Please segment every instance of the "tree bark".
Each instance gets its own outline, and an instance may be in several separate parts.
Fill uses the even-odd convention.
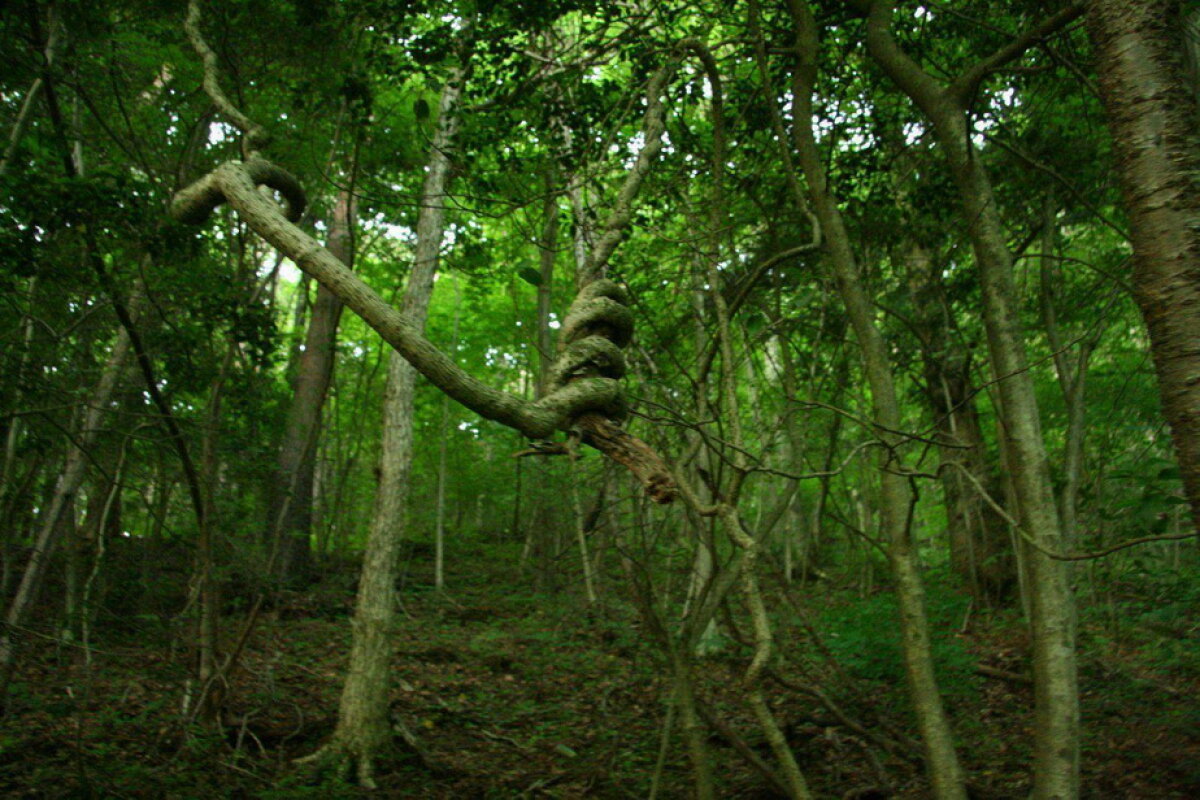
[[[349,670],[341,698],[338,723],[328,750],[333,757],[356,763],[358,782],[373,787],[374,760],[390,739],[388,692],[391,684],[392,628],[396,609],[395,582],[413,452],[413,413],[416,370],[404,357],[394,351],[389,357],[388,378],[383,401],[383,432],[377,496],[360,578],[355,610]],[[424,328],[444,231],[444,201],[450,170],[450,155],[459,123],[459,101],[466,68],[455,68],[442,89],[436,133],[432,142],[418,221],[414,263],[406,285],[402,311],[418,333]]]
[[[1134,253],[1134,293],[1147,326],[1165,416],[1169,422],[1194,525],[1200,531],[1200,225],[1200,196],[1196,177],[1200,172],[1200,149],[1196,145],[1197,85],[1185,66],[1183,3],[1178,0],[1089,0],[1088,27],[1095,50],[1101,95],[1113,141],[1117,171],[1129,220]]]
[[[303,351],[299,354],[292,401],[288,413],[271,490],[268,520],[269,541],[276,550],[274,575],[287,585],[302,585],[311,573],[311,544],[313,482],[321,416],[336,361],[336,341],[342,303],[327,287],[319,285],[306,333]],[[353,267],[353,226],[355,211],[353,197],[347,188],[339,192],[330,223],[327,250],[349,268]]]

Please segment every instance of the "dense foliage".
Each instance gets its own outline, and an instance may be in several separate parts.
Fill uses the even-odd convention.
[[[310,200],[299,226],[321,242],[332,236],[339,196],[347,197],[355,274],[398,307],[412,263],[443,84],[464,75],[427,338],[474,378],[529,402],[537,393],[591,249],[609,232],[620,242],[602,268],[628,291],[637,331],[625,354],[626,426],[669,464],[683,496],[658,507],[626,469],[565,432],[538,447],[418,381],[402,561],[391,711],[405,732],[375,778],[395,796],[798,796],[793,764],[815,796],[956,797],[927,775],[928,700],[912,689],[912,608],[922,609],[936,685],[972,797],[1025,797],[1033,784],[1035,682],[1045,678],[1036,644],[1051,560],[1068,581],[1063,618],[1076,620],[1084,797],[1188,797],[1200,792],[1198,586],[1200,553],[1135,285],[1128,201],[1120,192],[1094,48],[1079,12],[982,72],[966,103],[964,150],[985,179],[1011,268],[1014,308],[1000,321],[954,148],[868,45],[880,2],[452,2],[238,0],[204,4],[203,28],[227,96],[272,136],[264,155],[294,175]],[[318,286],[227,205],[202,227],[173,220],[171,198],[221,163],[248,156],[246,137],[209,97],[177,3],[29,3],[0,17],[0,116],[6,132],[0,178],[0,439],[0,595],[6,599],[0,787],[11,794],[320,797],[362,790],[290,760],[313,751],[333,728],[357,573],[376,505],[390,347],[355,313],[341,313],[331,378],[311,446],[307,568],[283,569],[272,499]],[[887,33],[915,66],[946,86],[1060,10],[1011,2],[898,3]],[[1031,527],[1015,413],[1039,425],[1058,539]],[[662,146],[619,225],[613,212],[647,142],[647,85],[666,68]],[[1033,411],[1014,409],[997,356],[997,324],[1022,343]],[[446,582],[432,587],[436,532],[444,531]],[[897,407],[889,420],[875,367],[887,374]],[[805,57],[812,66],[812,120],[803,118]],[[802,44],[804,13],[812,16],[817,49]],[[811,128],[817,158],[806,160],[802,130]],[[904,557],[918,566],[916,587],[905,584]],[[855,285],[868,303],[855,317]]]

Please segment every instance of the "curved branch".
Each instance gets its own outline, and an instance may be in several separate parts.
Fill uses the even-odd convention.
[[[405,315],[387,303],[359,277],[320,244],[290,221],[278,205],[257,190],[259,182],[281,188],[263,177],[277,178],[288,173],[259,158],[246,162],[228,162],[176,195],[171,213],[182,222],[202,223],[216,206],[227,201],[248,226],[338,297],[439,389],[474,412],[515,429],[531,438],[545,438],[557,430],[568,430],[572,419],[588,412],[611,413],[623,403],[620,385],[615,379],[603,377],[582,377],[534,404],[493,388],[471,376],[431,343],[410,322]],[[290,176],[282,184],[294,183]]]
[[[1083,15],[1085,8],[1082,2],[1069,5],[1009,41],[991,54],[978,61],[958,77],[948,89],[960,104],[968,104],[974,96],[980,83],[991,73],[1023,55],[1026,51],[1046,37],[1058,31]]]
[[[177,193],[172,201],[171,212],[175,219],[186,224],[199,225],[205,223],[216,208],[226,201],[225,193],[217,178],[218,171],[214,171]],[[279,192],[285,202],[284,215],[289,222],[299,222],[307,204],[306,194],[296,178],[285,170],[261,158],[254,158],[242,163],[241,167],[255,185],[264,185]]]
[[[643,180],[661,150],[663,134],[665,130],[663,90],[677,66],[677,61],[672,59],[653,74],[648,84],[646,93],[647,107],[643,122],[643,136],[644,144],[618,193],[611,211],[603,227],[603,232],[588,257],[584,277],[578,282],[583,285],[603,275],[609,259],[622,239],[632,217],[633,203]]]
[[[629,413],[619,380],[625,369],[621,351],[632,335],[633,322],[624,289],[602,278],[608,260],[620,242],[632,216],[633,200],[660,150],[665,129],[663,91],[678,62],[674,58],[655,72],[649,81],[643,129],[644,145],[618,194],[601,238],[582,269],[581,289],[567,317],[563,340],[570,346],[561,352],[552,373],[557,384],[550,394],[532,403],[491,387],[472,377],[432,344],[407,315],[389,305],[345,265],[294,224],[304,211],[305,194],[293,175],[257,156],[256,150],[267,143],[267,133],[235,107],[219,88],[217,58],[199,33],[199,0],[190,0],[185,30],[204,64],[204,89],[219,110],[246,134],[249,154],[244,162],[228,162],[176,194],[170,211],[179,222],[201,225],[221,203],[229,203],[247,225],[348,306],[427,379],[452,398],[482,416],[501,423],[533,439],[547,438],[556,430],[568,430],[632,470],[656,502],[667,503],[675,497],[674,481],[659,455],[616,424]],[[257,191],[262,184],[276,190],[283,196],[285,210]]]
[[[200,30],[200,8],[198,0],[189,0],[187,15],[185,19],[184,28],[190,42],[203,62],[203,87],[205,92],[220,112],[237,128],[245,135],[249,151],[264,149],[270,141],[270,134],[237,108],[224,93],[219,84],[218,58],[215,52],[209,47]]]

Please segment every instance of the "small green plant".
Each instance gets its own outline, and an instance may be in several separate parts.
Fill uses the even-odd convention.
[[[878,593],[865,598],[832,607],[821,615],[819,629],[830,632],[825,635],[826,644],[837,660],[853,677],[903,687],[905,678],[898,612],[894,596],[889,593]],[[955,635],[956,627],[964,612],[967,600],[951,589],[931,581],[927,605],[932,639],[932,651],[943,693],[950,699],[965,699],[975,692],[977,684],[973,676],[975,659],[962,640]]]

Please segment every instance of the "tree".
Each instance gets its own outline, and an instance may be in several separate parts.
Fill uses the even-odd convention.
[[[899,793],[1074,794],[1076,686],[1084,720],[1082,780],[1092,793],[1186,794],[1184,769],[1137,769],[1187,747],[1174,688],[1193,678],[1194,532],[1156,394],[1147,341],[1127,276],[1130,250],[1109,151],[1152,154],[1154,142],[1105,133],[1093,76],[1120,68],[1135,39],[1188,55],[1163,73],[1196,88],[1193,45],[1117,3],[1091,48],[1076,5],[1042,12],[1029,3],[580,3],[249,2],[194,4],[182,37],[178,12],[148,4],[29,5],[0,19],[0,39],[17,45],[0,67],[0,365],[0,522],[15,658],[3,738],[22,754],[4,775],[15,791],[226,794],[297,788],[296,747],[387,791],[464,794],[549,787],[561,793],[754,794],[794,797]],[[438,101],[468,38],[473,74],[451,112]],[[96,393],[115,343],[125,338],[137,371],[118,371],[107,400]],[[428,767],[391,769],[397,733]],[[1072,659],[1104,664],[1105,693]],[[457,769],[478,751],[501,770]],[[1185,208],[1179,175],[1163,198]],[[71,771],[43,768],[68,752]]]
[[[1164,413],[1169,422],[1195,526],[1200,531],[1200,360],[1195,331],[1200,328],[1200,239],[1194,223],[1198,200],[1194,177],[1200,158],[1194,140],[1197,111],[1194,76],[1185,74],[1184,4],[1168,0],[1146,3],[1093,0],[1087,3],[1089,32],[1097,55],[1097,69],[1134,249],[1134,293],[1148,329]]]
[[[969,105],[985,76],[1019,56],[1035,42],[1066,25],[1082,13],[1080,6],[1068,6],[968,67],[946,86],[917,64],[898,45],[892,32],[894,8],[891,2],[879,1],[868,4],[866,43],[872,57],[896,85],[917,104],[930,121],[958,193],[982,288],[984,317],[993,370],[999,386],[1007,463],[1012,475],[1022,542],[1030,572],[1030,600],[1039,722],[1035,755],[1035,797],[1072,798],[1079,790],[1079,724],[1074,604],[1064,564],[1052,556],[1063,551],[1063,539],[1054,502],[1035,391],[1021,332],[1011,253],[1008,248],[989,176],[967,130]]]
[[[883,524],[899,605],[907,675],[916,714],[921,726],[929,772],[935,795],[940,798],[966,798],[965,784],[934,673],[924,595],[910,524],[911,493],[902,474],[904,467],[898,455],[903,424],[889,357],[869,302],[836,197],[832,192],[812,128],[813,110],[812,100],[816,85],[816,67],[819,55],[818,33],[813,13],[805,0],[792,0],[789,7],[794,34],[794,70],[792,84],[795,150],[808,189],[807,198],[796,196],[801,207],[810,204],[816,217],[838,289],[862,352],[863,366],[871,391],[872,413],[884,452],[881,471]],[[760,70],[767,75],[765,47],[758,36]],[[782,134],[782,123],[772,102],[777,126]],[[752,0],[751,13],[756,14],[756,5]],[[799,187],[797,176],[790,179]]]
[[[413,452],[413,410],[416,373],[411,364],[395,352],[388,358],[388,375],[383,404],[384,421],[375,509],[365,551],[355,607],[354,634],[348,674],[341,697],[337,727],[328,746],[314,756],[318,759],[334,758],[357,767],[357,778],[363,786],[373,787],[374,759],[389,739],[392,728],[387,697],[391,681],[391,635],[396,608],[395,589],[398,556],[405,519]],[[417,332],[424,328],[444,233],[444,215],[453,150],[460,121],[459,104],[468,71],[470,39],[464,45],[460,64],[452,69],[441,91],[435,135],[432,141],[420,206],[413,263],[406,285],[403,307],[406,318]]]
[[[273,482],[268,519],[268,546],[275,551],[274,572],[288,583],[302,585],[310,574],[313,483],[321,415],[334,367],[334,349],[342,306],[340,300],[323,286],[318,288],[297,366],[294,392],[279,450],[279,462]],[[330,225],[329,247],[330,253],[349,267],[353,267],[354,200],[348,189],[338,193]]]

